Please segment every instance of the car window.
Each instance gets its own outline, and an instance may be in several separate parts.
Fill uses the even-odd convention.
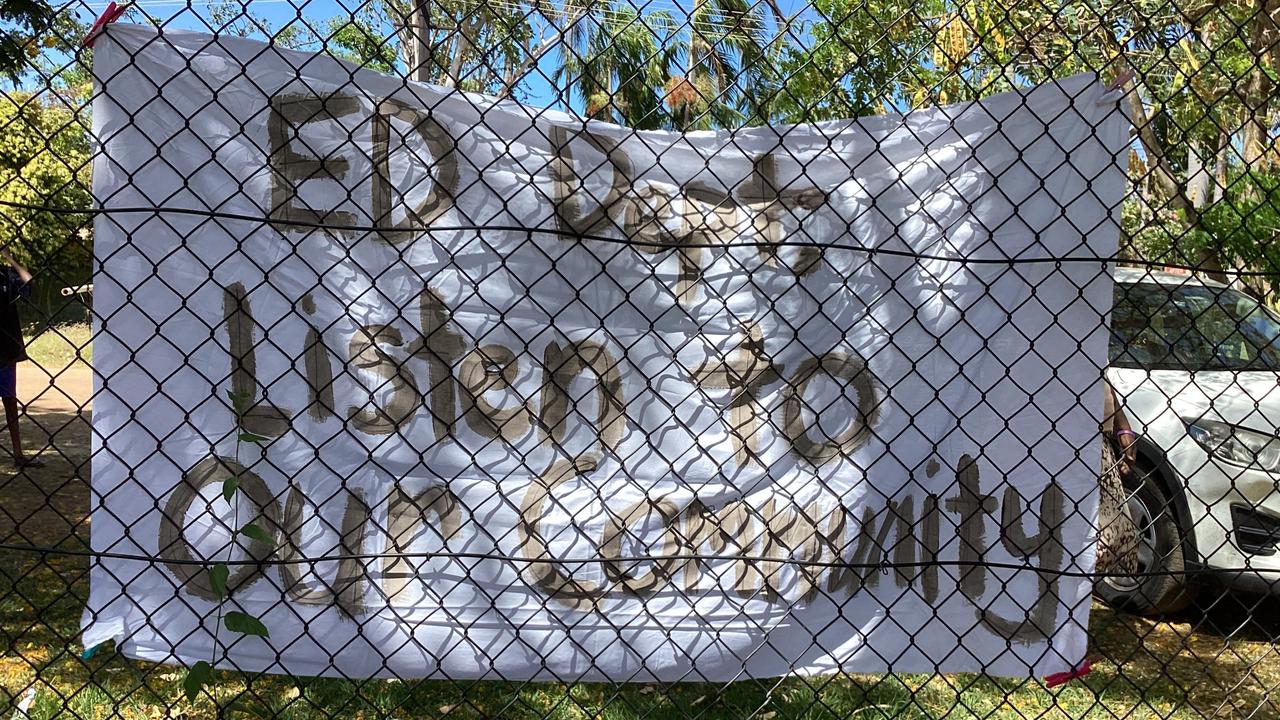
[[[1117,283],[1112,318],[1111,360],[1113,364],[1158,369],[1209,370],[1280,370],[1280,322],[1268,311],[1247,295],[1234,290],[1196,285],[1175,286],[1152,283]]]

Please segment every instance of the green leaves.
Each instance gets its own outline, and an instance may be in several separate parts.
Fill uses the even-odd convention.
[[[237,611],[230,611],[224,615],[224,625],[229,631],[267,638],[269,634],[265,625],[259,620],[245,613]]]
[[[23,91],[6,91],[0,101],[0,184],[0,202],[9,204],[0,206],[0,243],[10,248],[18,261],[51,278],[87,278],[91,268],[91,243],[70,229],[87,226],[92,219],[86,213],[91,206],[89,166],[90,149],[84,123],[88,120],[60,103],[48,103]],[[13,30],[6,24],[0,44],[0,76],[6,73],[7,48],[13,40],[24,37],[20,31]]]
[[[1274,83],[1280,82],[1280,75],[1272,65],[1259,58],[1257,64],[1259,71],[1266,75],[1266,77]]]
[[[189,702],[193,702],[203,688],[212,681],[212,667],[207,661],[199,661],[189,668],[182,684],[185,696]]]
[[[222,493],[224,498],[227,502],[231,501],[241,482],[239,476],[232,476],[225,479],[222,486]]]
[[[237,416],[243,416],[247,411],[252,398],[246,393],[236,391],[229,389],[225,392],[232,405],[232,407]]]
[[[225,598],[227,593],[227,583],[229,576],[229,570],[227,566],[222,564],[217,564],[207,572],[210,585],[216,597],[220,599]]]
[[[26,62],[38,46],[37,40],[48,31],[54,20],[55,12],[46,0],[9,0],[0,6],[0,21],[4,22],[6,29],[0,39],[0,72],[17,83],[19,77],[26,68]]]
[[[252,401],[252,395],[227,390],[226,394],[234,410],[237,429],[237,458],[240,443],[247,442],[259,444],[269,439],[244,429],[243,423],[244,416]],[[227,611],[222,617],[222,623],[229,632],[266,638],[269,634],[267,628],[259,619],[240,611]],[[200,661],[190,667],[183,681],[183,691],[188,701],[192,703],[212,680],[212,667],[209,662]],[[220,607],[226,602],[230,595],[229,580],[231,572],[227,564],[217,563],[207,570],[208,584]],[[248,523],[236,532],[254,541],[274,547],[275,539],[271,533],[256,524]],[[222,497],[229,503],[234,501],[236,493],[241,490],[242,480],[237,473],[224,478],[222,485]]]
[[[395,45],[385,41],[379,28],[375,27],[371,19],[354,15],[352,18],[332,19],[328,21],[328,40],[325,44],[325,51],[358,65],[384,72],[391,72],[398,61]]]
[[[271,545],[275,545],[275,539],[270,533],[256,524],[250,523],[240,529],[238,532],[253,540]]]

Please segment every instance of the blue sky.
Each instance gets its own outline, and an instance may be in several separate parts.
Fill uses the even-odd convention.
[[[344,3],[337,0],[249,0],[242,2],[232,2],[233,6],[245,5],[254,15],[264,18],[275,27],[283,26],[300,15],[314,27],[322,28],[326,20],[349,15],[360,0]],[[165,26],[204,31],[208,32],[209,26],[201,19],[209,17],[209,6],[220,4],[217,0],[142,0],[134,4],[148,14],[167,22]],[[633,6],[638,7],[642,15],[664,10],[679,22],[683,22],[692,4],[691,0],[631,0]],[[535,72],[524,85],[529,94],[525,100],[532,104],[545,107],[555,104],[557,95],[550,82]],[[109,5],[105,0],[75,3],[83,22],[90,22]],[[788,17],[809,7],[807,0],[779,0],[778,5]],[[548,76],[556,63],[555,57],[547,57],[542,64],[545,72]],[[518,3],[522,0],[491,0],[503,3]]]

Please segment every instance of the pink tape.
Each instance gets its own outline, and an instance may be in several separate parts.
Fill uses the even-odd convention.
[[[1052,674],[1045,677],[1045,686],[1048,688],[1053,688],[1064,684],[1070,680],[1079,678],[1084,676],[1091,672],[1092,668],[1092,664],[1091,660],[1086,659],[1078,668],[1068,671]]]

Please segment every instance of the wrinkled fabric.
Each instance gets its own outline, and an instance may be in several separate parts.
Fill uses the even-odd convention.
[[[115,638],[129,657],[296,674],[517,679],[710,680],[833,672],[975,671],[1025,677],[1073,668],[1085,654],[1100,459],[1097,438],[1112,286],[1105,260],[1116,252],[1128,120],[1092,75],[961,105],[823,124],[710,132],[642,132],[419,84],[243,39],[111,24],[94,49],[96,166],[95,370],[92,541],[95,557],[84,644]],[[232,606],[264,622],[270,637],[242,637],[217,623]],[[201,562],[230,564],[230,599],[217,600]],[[250,520],[270,533],[269,544],[231,535]],[[231,503],[222,498],[223,480],[240,479]]]

